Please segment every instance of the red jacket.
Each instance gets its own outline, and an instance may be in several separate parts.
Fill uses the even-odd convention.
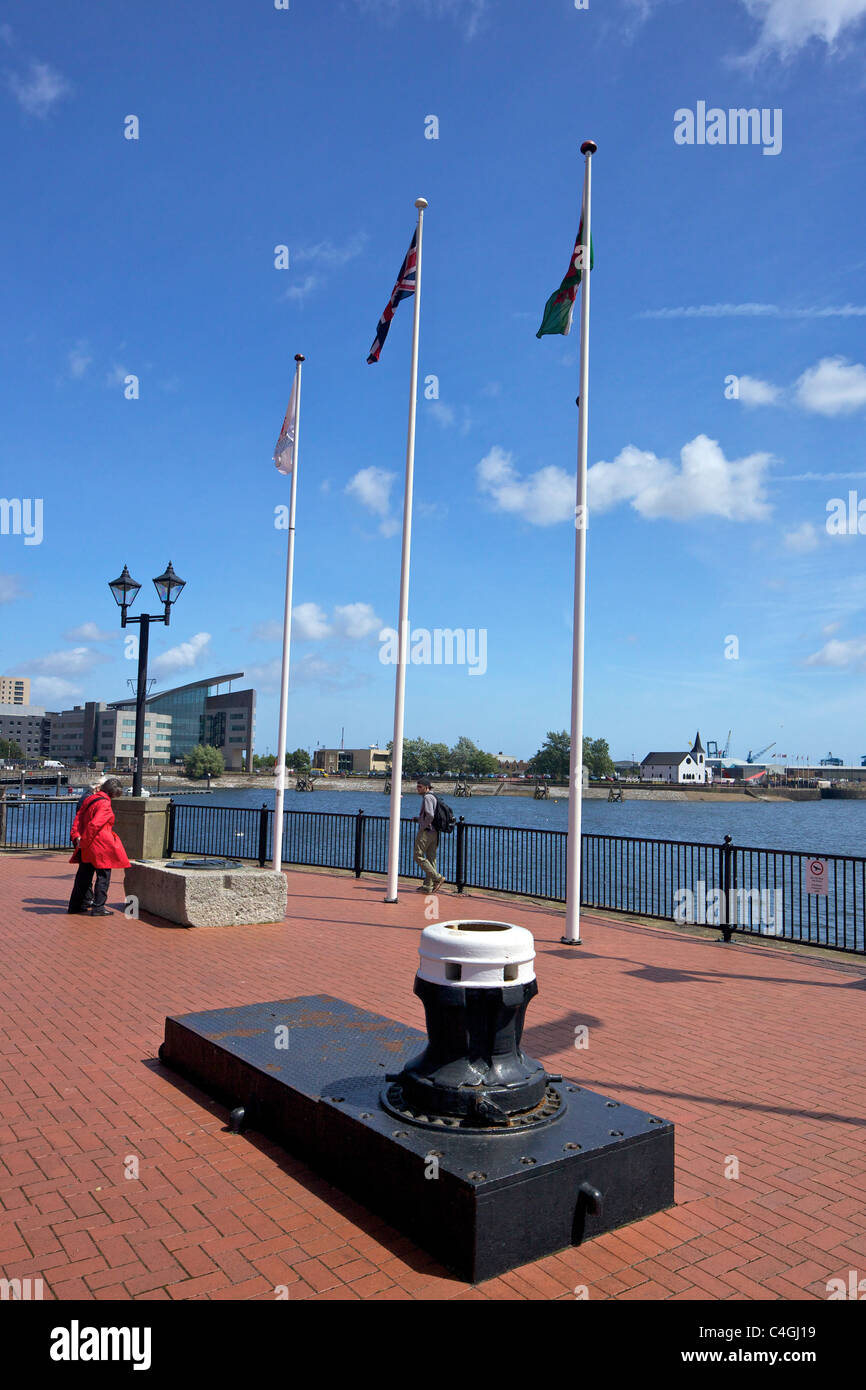
[[[74,820],[71,829],[72,840],[80,837],[80,861],[102,869],[125,868],[131,865],[119,838],[113,829],[115,819],[110,800],[107,794],[97,791],[83,803]],[[78,854],[72,856],[70,862],[77,862]]]

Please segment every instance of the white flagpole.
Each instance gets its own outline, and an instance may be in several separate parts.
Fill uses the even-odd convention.
[[[583,199],[584,259],[580,286],[581,302],[580,326],[581,330],[579,381],[579,427],[575,527],[575,556],[570,770],[567,847],[566,924],[562,943],[580,945],[581,859],[582,829],[584,664],[586,546],[588,519],[586,498],[587,480],[590,279],[591,243],[591,159],[598,146],[592,141],[586,141],[580,146],[585,158]]]
[[[283,816],[285,788],[285,766],[290,658],[296,504],[302,364],[305,360],[304,354],[296,354],[294,434],[292,448],[292,467],[286,573],[279,724],[277,745],[277,778],[273,838],[273,871],[280,872],[282,868]]]
[[[427,200],[420,198],[414,202],[418,212],[416,250],[416,265],[409,415],[404,500],[398,634],[398,659],[395,687],[395,704],[392,758],[387,888],[385,903],[398,902],[398,882],[400,851],[400,828],[406,664],[408,659],[409,637],[408,607],[417,397],[422,259],[423,218]]]

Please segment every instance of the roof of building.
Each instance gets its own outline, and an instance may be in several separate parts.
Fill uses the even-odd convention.
[[[650,764],[661,765],[678,765],[688,757],[692,755],[690,750],[673,752],[653,752],[649,754],[642,760],[640,765],[643,766]]]
[[[177,687],[166,690],[156,691],[147,697],[146,703],[192,689],[219,685],[229,681],[243,678],[244,672],[236,672],[202,679]],[[136,702],[135,697],[109,703],[109,708],[115,709],[133,707]]]

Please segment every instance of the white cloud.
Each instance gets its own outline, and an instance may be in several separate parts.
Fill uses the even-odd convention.
[[[823,358],[814,366],[806,370],[795,384],[794,389],[797,401],[804,409],[829,416],[854,412],[866,406],[866,367],[858,363],[850,363],[842,356]]]
[[[588,470],[588,501],[591,510],[604,511],[620,502],[628,501],[639,514],[648,519],[688,520],[698,516],[719,516],[732,521],[762,520],[770,515],[770,507],[765,494],[766,471],[773,458],[769,453],[757,453],[738,460],[727,460],[718,443],[700,434],[680,450],[681,469],[650,452],[627,445],[612,462],[599,462]]]
[[[332,662],[308,652],[297,662],[293,663],[291,678],[292,686],[309,685],[324,692],[356,688],[370,679],[368,675],[355,671],[343,662]],[[281,674],[281,663],[279,658],[257,666],[247,667],[246,675],[259,690],[279,689]]]
[[[518,515],[531,524],[545,526],[573,518],[575,505],[575,478],[557,466],[546,466],[525,477],[519,474],[513,463],[513,455],[495,445],[477,466],[476,473],[479,490],[489,496],[497,510]]]
[[[308,247],[303,247],[291,253],[291,264],[310,265],[314,267],[300,280],[285,291],[284,299],[301,304],[312,292],[327,284],[327,276],[319,272],[340,269],[362,253],[367,243],[366,233],[357,233],[345,243],[339,246],[329,241],[323,241]]]
[[[640,311],[638,317],[649,319],[756,317],[819,319],[837,317],[866,317],[866,305],[816,306],[801,308],[786,308],[779,305],[747,302],[740,304],[719,303],[710,305],[682,306]]]
[[[48,116],[58,101],[71,91],[71,86],[61,74],[47,64],[34,61],[30,64],[28,75],[24,77],[17,73],[11,73],[7,79],[9,88],[24,111],[28,114],[43,118]]]
[[[831,667],[837,669],[844,669],[860,665],[866,660],[866,637],[859,637],[843,641],[832,639],[816,652],[811,654],[806,661],[807,665]]]
[[[746,57],[746,61],[753,61],[774,51],[784,58],[790,57],[813,40],[822,41],[831,50],[866,18],[866,0],[742,0],[749,14],[762,25],[755,45]]]
[[[310,262],[330,268],[340,268],[361,254],[366,247],[368,239],[366,233],[357,233],[342,246],[335,246],[331,241],[324,241],[292,253],[291,260],[299,263]]]
[[[130,374],[127,368],[116,364],[112,368],[106,375],[106,384],[110,386],[119,386],[124,384],[126,376]]]
[[[816,549],[818,545],[818,537],[816,529],[812,523],[804,522],[799,527],[785,533],[783,540],[785,548],[791,552],[801,554],[810,552]]]
[[[393,21],[401,17],[407,9],[414,8],[429,16],[454,18],[459,22],[467,40],[472,39],[481,29],[488,6],[488,0],[356,0],[362,12],[371,13],[386,21]]]
[[[768,382],[746,375],[738,377],[738,398],[744,405],[751,406],[777,404],[783,389]]]
[[[453,407],[437,400],[428,404],[427,409],[431,417],[440,425],[445,428],[455,425],[456,420],[456,415]]]
[[[385,537],[392,536],[400,531],[400,521],[390,516],[390,493],[397,474],[372,466],[360,471],[351,478],[345,489],[347,494],[356,498],[365,508],[381,518],[379,529],[381,535]]]
[[[355,497],[364,507],[378,515],[387,516],[390,506],[390,492],[397,475],[374,466],[359,471],[351,478],[345,489],[346,493]]]
[[[115,640],[120,634],[120,629],[113,631],[101,630],[95,622],[86,622],[78,627],[64,633],[64,640],[86,642],[106,642]]]
[[[491,398],[496,398],[500,396],[502,391],[501,383],[497,381],[491,381],[482,388],[481,394],[486,397]]]
[[[352,640],[360,640],[381,629],[383,624],[370,604],[362,602],[334,607],[334,622],[336,630],[340,635]]]
[[[292,615],[292,634],[299,640],[317,640],[328,636],[332,633],[326,614],[319,605],[313,602],[307,602],[294,607]]]
[[[108,659],[105,655],[80,645],[69,650],[52,652],[40,657],[30,659],[26,664],[30,670],[61,676],[84,673],[91,670],[94,666]]]
[[[211,635],[202,631],[187,641],[167,650],[156,657],[151,663],[151,670],[169,673],[189,669],[198,664],[202,657],[208,654]]]
[[[287,289],[284,298],[291,301],[301,302],[322,283],[321,277],[312,273],[306,275],[303,280]]]
[[[12,47],[13,41],[13,32],[11,27],[8,23],[0,24],[0,42]]]
[[[10,574],[0,574],[0,603],[12,602],[23,595],[23,591],[21,587],[20,581],[17,576]]]
[[[838,631],[841,626],[841,622],[832,622],[822,627],[822,633],[826,636],[830,636],[837,631]]]
[[[82,378],[86,373],[92,361],[87,342],[81,339],[67,355],[67,372],[71,378],[77,380]]]
[[[331,621],[321,607],[312,601],[294,607],[292,633],[297,640],[319,640],[332,637],[347,640],[360,640],[381,629],[383,623],[369,603],[359,602],[335,606]],[[251,634],[255,640],[268,641],[282,641],[282,623],[275,621],[266,621],[257,625]]]
[[[773,479],[774,483],[787,482],[834,481],[866,478],[866,472],[859,471],[819,473],[812,471],[797,475],[778,475]]]
[[[35,677],[31,683],[31,702],[46,706],[83,695],[83,687],[61,678],[47,677]]]

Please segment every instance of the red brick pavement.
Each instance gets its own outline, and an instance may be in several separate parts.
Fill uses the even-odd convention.
[[[583,948],[561,947],[562,915],[538,906],[441,896],[441,915],[507,917],[535,933],[540,993],[527,1014],[526,1049],[569,1077],[677,1122],[677,1205],[669,1211],[471,1288],[271,1142],[254,1133],[227,1133],[224,1111],[155,1061],[166,1015],[322,991],[421,1028],[423,1016],[411,989],[425,900],[408,891],[397,907],[384,906],[382,881],[291,871],[287,919],[279,925],[191,931],[152,921],[66,916],[71,870],[59,854],[0,856],[2,1042],[0,1053],[0,1276],[44,1278],[46,1298],[275,1299],[392,1299],[573,1299],[582,1285],[591,1299],[822,1299],[830,1277],[866,1276],[866,1054],[863,1016],[866,964],[819,959],[745,942],[728,946],[680,932],[586,915]],[[589,1048],[574,1048],[577,1024],[589,1025]],[[120,903],[119,880],[108,902]]]

